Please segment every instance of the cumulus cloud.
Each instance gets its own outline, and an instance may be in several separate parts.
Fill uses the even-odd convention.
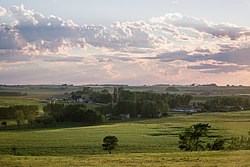
[[[36,54],[60,53],[60,51],[64,51],[68,48],[81,47],[82,49],[86,45],[91,45],[95,47],[103,47],[115,50],[132,51],[137,51],[154,48],[157,44],[161,43],[164,39],[156,36],[149,32],[151,30],[151,26],[144,21],[129,22],[121,23],[117,22],[109,26],[79,25],[70,20],[66,21],[58,17],[51,15],[47,17],[34,11],[25,9],[23,5],[19,6],[13,6],[9,8],[11,14],[17,21],[14,26],[8,28],[9,30],[21,38],[14,41],[21,41],[20,44],[13,44],[14,35],[10,34],[9,36],[3,35],[6,40],[10,41],[13,46],[11,47],[24,47],[25,53]],[[1,33],[5,33],[2,27]]]
[[[25,54],[41,54],[56,53],[60,53],[64,51],[68,48],[75,47],[84,47],[85,39],[81,36],[81,32],[78,30],[78,26],[71,21],[65,21],[58,17],[52,15],[47,17],[39,13],[35,12],[31,10],[26,10],[23,5],[19,6],[13,6],[9,8],[11,15],[15,17],[17,21],[14,26],[10,27],[10,31],[16,32],[21,38],[22,43],[22,47],[21,51]],[[8,40],[10,38],[5,38]]]
[[[244,27],[240,27],[232,24],[226,23],[217,24],[210,21],[208,21],[204,19],[200,19],[180,14],[181,13],[170,13],[172,14],[167,14],[161,17],[152,18],[151,20],[153,23],[170,24],[174,26],[179,27],[194,29],[200,32],[203,32],[219,38],[222,37],[228,37],[232,39],[233,40],[235,40],[239,38],[244,35],[246,35],[249,33],[249,29],[248,29]]]
[[[13,6],[9,8],[12,17],[16,18],[16,22],[11,25],[0,24],[0,33],[1,35],[0,42],[2,49],[19,49],[24,54],[29,54],[33,55],[42,54],[59,54],[66,53],[68,49],[78,47],[82,48],[90,46],[101,48],[106,48],[111,50],[120,52],[137,53],[174,52],[181,49],[187,52],[200,52],[207,50],[211,52],[217,52],[223,47],[227,46],[231,47],[236,44],[230,41],[239,39],[240,37],[249,33],[248,28],[240,27],[230,24],[217,24],[204,20],[178,14],[167,14],[161,17],[151,19],[151,21],[118,22],[109,26],[83,25],[78,25],[70,20],[66,21],[53,15],[47,16],[32,10],[25,9],[23,5],[19,6]],[[206,49],[198,49],[197,44],[204,47]],[[220,40],[224,37],[229,37],[230,40]],[[211,35],[219,38],[211,40]],[[207,33],[207,36],[199,33]],[[185,29],[182,28],[189,28],[189,32]],[[4,43],[4,39],[8,41],[7,43]],[[245,41],[249,41],[250,39],[246,39]]]
[[[9,17],[13,22],[8,24],[4,23],[0,23],[0,63],[12,64],[16,62],[27,62],[27,66],[35,67],[34,61],[42,64],[40,69],[46,69],[62,75],[74,73],[76,78],[82,75],[87,78],[88,72],[97,81],[101,78],[110,81],[113,79],[118,79],[122,82],[129,79],[129,76],[144,78],[152,78],[158,81],[183,81],[194,74],[198,76],[202,74],[207,76],[224,73],[230,74],[236,72],[249,71],[250,61],[249,57],[250,47],[250,31],[249,27],[244,27],[226,23],[221,23],[217,24],[207,20],[184,15],[177,13],[167,14],[161,17],[156,17],[149,20],[144,20],[125,22],[117,22],[107,26],[99,25],[79,25],[70,20],[65,20],[59,17],[51,15],[47,16],[32,10],[28,10],[22,5],[18,6],[13,6],[6,10],[0,7],[0,16]],[[70,67],[67,72],[63,72],[65,65]],[[25,71],[25,65],[22,65],[23,71]],[[141,83],[141,78],[136,80]],[[55,70],[55,61],[57,65]],[[7,11],[8,15],[4,15]]]
[[[24,46],[24,42],[20,34],[17,29],[13,28],[13,26],[8,25],[4,24],[0,24],[0,49],[11,50],[20,49]]]
[[[4,16],[6,13],[6,9],[0,6],[0,16]]]

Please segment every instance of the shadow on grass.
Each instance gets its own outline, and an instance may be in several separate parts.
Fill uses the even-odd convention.
[[[6,127],[0,127],[0,132],[16,131],[19,132],[36,131],[50,130],[54,130],[70,128],[75,128],[84,127],[93,126],[106,125],[104,124],[89,124],[77,122],[64,122],[66,123],[62,123],[51,126],[46,126],[38,125],[40,126],[35,126],[32,128],[29,127],[28,124],[26,124],[22,125],[19,129],[17,125],[10,125]]]
[[[151,134],[147,134],[150,136],[177,136],[180,134],[178,133],[155,133]]]

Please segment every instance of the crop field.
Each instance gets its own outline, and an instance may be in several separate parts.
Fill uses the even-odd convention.
[[[249,166],[249,159],[250,151],[215,151],[195,152],[189,153],[178,150],[178,135],[184,128],[196,123],[209,123],[212,127],[210,135],[211,139],[220,137],[227,138],[234,136],[247,136],[250,129],[250,111],[241,111],[243,112],[221,113],[205,113],[189,115],[182,114],[178,114],[168,117],[158,119],[140,120],[135,120],[127,122],[108,124],[95,126],[65,125],[44,129],[33,129],[7,130],[2,126],[0,130],[0,152],[1,156],[0,161],[0,166],[33,166],[34,164],[52,166],[56,164],[60,166],[72,165],[77,166],[105,166],[116,166],[119,164],[122,166],[137,166],[140,164],[145,164],[142,166],[164,166],[168,164],[170,166],[184,166],[188,165],[193,166]],[[107,153],[101,149],[102,139],[107,135],[116,135],[119,139],[119,147],[114,151],[112,155],[107,155]],[[17,147],[17,156],[13,156],[11,148]]]

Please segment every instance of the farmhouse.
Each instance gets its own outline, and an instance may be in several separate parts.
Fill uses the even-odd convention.
[[[119,116],[123,119],[130,119],[130,114],[120,114]]]
[[[199,109],[173,109],[170,111],[174,112],[181,113],[196,113],[202,111]]]

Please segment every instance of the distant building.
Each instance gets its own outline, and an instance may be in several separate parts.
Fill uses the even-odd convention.
[[[49,103],[51,103],[62,102],[63,100],[64,99],[59,99],[54,97],[54,98],[51,99]]]
[[[172,112],[187,113],[196,113],[201,111],[201,109],[172,109]]]
[[[77,101],[71,98],[69,98],[69,100],[68,98],[66,102],[69,103],[75,103]]]
[[[106,114],[105,116],[108,118],[112,117],[114,115],[110,114]]]
[[[81,98],[79,98],[75,101],[78,103],[84,103],[85,101],[85,99]]]
[[[120,114],[119,116],[124,119],[130,119],[130,114]]]
[[[157,112],[157,117],[160,118],[162,117],[162,113],[160,111],[158,114]]]

